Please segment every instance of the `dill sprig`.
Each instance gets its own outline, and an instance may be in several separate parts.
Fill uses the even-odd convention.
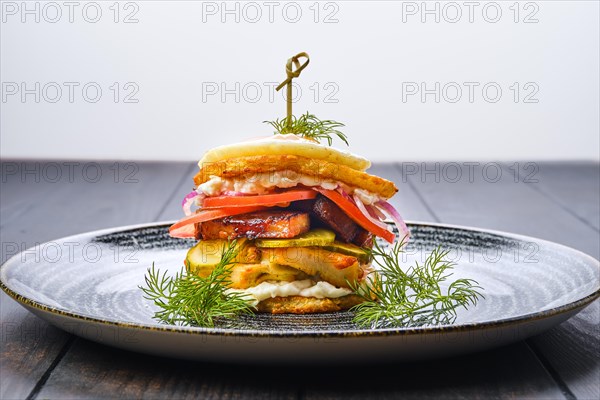
[[[431,252],[421,266],[418,262],[413,266],[403,269],[400,262],[400,256],[403,251],[404,241],[398,242],[389,252],[384,251],[376,242],[371,254],[379,270],[370,274],[365,283],[352,285],[352,289],[366,301],[350,309],[355,312],[354,321],[358,326],[373,328],[400,327],[445,324],[453,323],[457,316],[457,308],[476,304],[479,298],[484,296],[478,290],[483,290],[476,281],[469,279],[458,279],[449,284],[445,290],[439,285],[451,276],[450,271],[456,264],[445,259],[449,252],[438,247]]]
[[[207,277],[203,278],[190,272],[185,268],[173,277],[166,276],[166,271],[162,273],[153,265],[149,268],[145,277],[146,287],[138,286],[145,294],[144,298],[153,301],[160,310],[155,312],[154,318],[161,322],[173,325],[188,325],[208,327],[214,327],[216,321],[231,319],[243,313],[252,313],[252,306],[248,298],[239,293],[227,290],[231,283],[230,276],[234,261],[239,251],[235,241],[229,243],[224,247],[221,260]]]
[[[314,115],[307,112],[296,119],[295,115],[291,117],[291,122],[289,122],[287,117],[273,121],[262,121],[271,125],[275,130],[275,134],[295,134],[319,142],[324,139],[327,140],[329,146],[331,146],[333,141],[333,134],[341,140],[347,145],[349,145],[346,135],[337,129],[346,126],[339,122],[331,120],[321,120]]]

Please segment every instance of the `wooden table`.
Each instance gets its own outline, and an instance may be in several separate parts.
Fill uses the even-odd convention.
[[[1,353],[0,398],[215,398],[349,399],[418,397],[429,398],[505,398],[510,397],[600,399],[600,372],[599,307],[597,301],[575,317],[542,335],[491,351],[449,359],[407,364],[371,365],[356,364],[339,367],[255,367],[198,363],[152,357],[111,348],[73,336],[50,326],[1,293]],[[408,220],[442,222],[502,230],[534,236],[566,244],[599,258],[600,202],[599,165],[594,163],[427,163],[377,164],[371,171],[396,182],[401,189],[393,202]],[[6,260],[14,244],[25,248],[60,237],[96,229],[146,222],[177,219],[181,216],[180,199],[193,188],[191,178],[197,168],[194,163],[112,162],[41,162],[3,161],[0,197],[2,261]]]

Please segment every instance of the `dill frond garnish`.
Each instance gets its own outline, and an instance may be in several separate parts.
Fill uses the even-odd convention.
[[[234,240],[225,246],[220,260],[208,277],[204,278],[189,272],[185,267],[173,277],[167,276],[166,271],[162,273],[153,265],[149,268],[145,277],[145,287],[138,286],[145,294],[144,298],[153,301],[160,310],[155,312],[154,318],[161,322],[173,325],[189,325],[207,327],[214,327],[217,320],[225,320],[233,318],[243,313],[252,313],[252,306],[248,298],[239,293],[227,290],[231,284],[230,276],[234,261],[239,251]]]
[[[290,122],[287,117],[273,121],[262,121],[271,125],[275,130],[274,134],[295,134],[319,142],[326,139],[330,147],[333,141],[333,136],[336,136],[347,145],[349,145],[346,135],[337,129],[346,126],[339,122],[331,120],[321,120],[314,115],[307,112],[299,117],[292,116]]]
[[[370,274],[365,283],[351,285],[353,290],[367,301],[353,307],[351,311],[355,311],[354,322],[361,327],[374,328],[381,328],[449,324],[457,318],[457,308],[476,304],[479,298],[484,298],[478,290],[483,290],[476,281],[469,279],[456,279],[444,289],[439,285],[448,279],[455,264],[446,260],[449,251],[445,251],[438,247],[431,252],[421,266],[418,262],[413,266],[403,269],[400,262],[404,241],[398,242],[389,252],[384,251],[376,242],[371,253],[375,263],[379,266],[379,270]]]

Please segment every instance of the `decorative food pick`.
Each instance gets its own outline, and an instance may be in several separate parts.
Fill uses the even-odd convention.
[[[272,121],[264,121],[272,126],[275,130],[275,134],[295,134],[314,141],[318,142],[322,139],[326,139],[330,147],[332,144],[332,135],[335,135],[347,145],[349,145],[346,136],[336,128],[344,127],[344,124],[331,120],[321,120],[307,111],[306,113],[297,118],[292,114],[292,79],[300,76],[300,74],[309,63],[310,59],[306,52],[301,52],[289,59],[286,64],[286,69],[287,79],[280,84],[276,89],[278,91],[286,85],[287,91],[286,96],[287,112],[286,117]],[[299,59],[303,57],[307,60],[301,65]]]
[[[172,237],[194,239],[197,243],[188,251],[182,272],[171,278],[153,267],[148,272],[143,292],[159,308],[154,317],[164,323],[203,326],[230,323],[240,314],[258,312],[300,314],[337,311],[351,309],[358,326],[401,326],[451,322],[456,316],[456,309],[474,304],[480,296],[476,282],[466,279],[456,280],[443,295],[439,284],[446,280],[452,264],[444,260],[447,253],[438,249],[431,253],[424,266],[416,265],[403,272],[399,256],[411,234],[401,216],[388,201],[398,190],[393,182],[367,173],[371,163],[363,157],[331,147],[333,134],[348,144],[346,136],[336,129],[344,124],[329,120],[320,120],[308,112],[297,118],[292,114],[291,89],[292,80],[310,63],[307,53],[299,53],[286,63],[287,79],[279,85],[278,90],[287,85],[287,117],[267,123],[276,129],[275,135],[210,149],[199,161],[199,172],[194,176],[195,189],[184,198],[182,206],[186,216],[168,229]],[[376,240],[397,244],[387,252]],[[329,146],[318,143],[325,138]]]
[[[289,59],[286,64],[286,69],[287,79],[280,84],[276,89],[277,92],[285,86],[286,86],[286,101],[287,105],[286,124],[288,128],[291,126],[291,122],[293,117],[292,108],[293,103],[292,100],[292,79],[299,77],[301,72],[308,66],[310,59],[306,52],[301,52]],[[307,60],[302,64],[300,64],[299,59],[303,57]],[[294,65],[297,69],[293,70]]]

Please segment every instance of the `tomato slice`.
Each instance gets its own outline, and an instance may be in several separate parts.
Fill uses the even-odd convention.
[[[296,189],[294,190],[289,190],[285,192],[262,195],[236,196],[226,196],[208,197],[204,199],[202,206],[203,209],[212,209],[228,207],[237,208],[237,207],[260,206],[265,206],[269,207],[276,206],[288,206],[290,202],[295,201],[313,199],[318,195],[315,191],[308,189]]]
[[[260,206],[249,206],[247,207],[223,208],[217,209],[203,210],[199,212],[183,218],[174,224],[169,228],[169,232],[172,237],[181,238],[194,238],[194,224],[222,218],[230,216],[248,213],[266,209],[266,207]]]
[[[313,187],[314,190],[317,191],[332,201],[338,206],[355,222],[362,227],[375,235],[385,239],[388,243],[393,243],[395,239],[395,234],[375,224],[363,215],[358,207],[335,190],[329,190],[318,187]]]

